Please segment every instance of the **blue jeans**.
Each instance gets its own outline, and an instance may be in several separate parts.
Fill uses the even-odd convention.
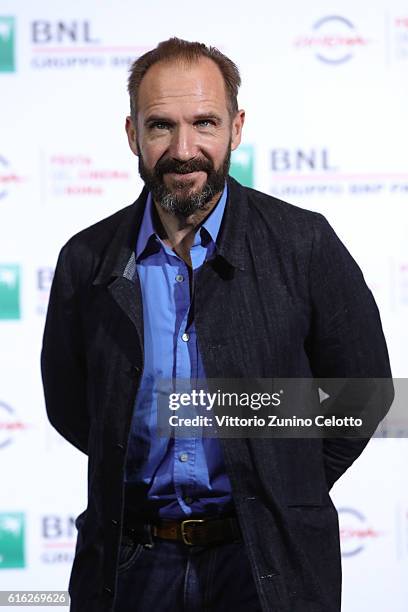
[[[208,546],[188,546],[181,542],[155,539],[152,549],[135,542],[125,536],[122,541],[120,553],[117,594],[115,612],[242,612],[261,612],[261,607],[243,541],[237,541]]]

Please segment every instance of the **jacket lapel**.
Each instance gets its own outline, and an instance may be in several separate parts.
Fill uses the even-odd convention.
[[[92,284],[96,286],[105,287],[115,302],[124,314],[131,322],[137,334],[141,350],[143,355],[143,304],[139,279],[136,271],[135,246],[147,199],[148,191],[145,186],[138,199],[123,211],[123,217],[117,228],[101,262],[96,276]],[[234,179],[228,177],[229,196],[217,243],[217,254],[231,266],[239,269],[243,269],[247,211],[248,206],[245,191]]]
[[[217,256],[221,257],[227,261],[232,267],[244,270],[245,237],[247,229],[248,204],[246,192],[238,182],[229,176],[228,179],[228,199],[217,242]]]
[[[96,286],[104,286],[124,314],[131,322],[136,330],[141,349],[143,353],[143,310],[142,297],[139,279],[136,273],[135,246],[146,202],[148,192],[145,187],[137,200],[124,211],[123,218],[116,231],[107,249],[97,274],[92,284]]]

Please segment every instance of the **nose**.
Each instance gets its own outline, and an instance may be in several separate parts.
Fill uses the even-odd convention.
[[[181,125],[183,126],[178,126],[173,130],[172,137],[169,149],[169,154],[175,159],[182,161],[187,161],[193,158],[197,155],[198,149],[196,138],[193,127],[188,125]]]

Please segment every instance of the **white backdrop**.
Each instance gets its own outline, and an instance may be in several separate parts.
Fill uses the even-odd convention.
[[[72,521],[86,506],[86,459],[54,432],[46,420],[39,368],[39,355],[50,284],[59,248],[72,234],[134,201],[141,187],[136,161],[129,151],[124,132],[124,119],[129,110],[126,86],[128,62],[171,35],[216,45],[239,65],[243,82],[238,102],[247,112],[243,144],[234,156],[232,174],[249,185],[325,215],[359,263],[379,305],[395,377],[406,377],[408,372],[408,167],[405,149],[408,138],[408,6],[400,0],[355,0],[275,3],[264,0],[225,2],[207,0],[202,6],[185,1],[140,3],[118,0],[114,3],[92,0],[68,2],[0,0],[0,308],[0,589],[66,589],[77,535]],[[343,612],[406,612],[408,608],[408,441],[375,439],[333,491],[333,499],[340,512],[344,575]]]

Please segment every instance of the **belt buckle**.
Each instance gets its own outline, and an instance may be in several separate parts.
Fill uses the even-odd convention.
[[[193,545],[193,543],[187,539],[185,531],[185,528],[186,524],[193,523],[204,523],[206,519],[186,519],[181,522],[181,533],[183,542],[187,545]]]

